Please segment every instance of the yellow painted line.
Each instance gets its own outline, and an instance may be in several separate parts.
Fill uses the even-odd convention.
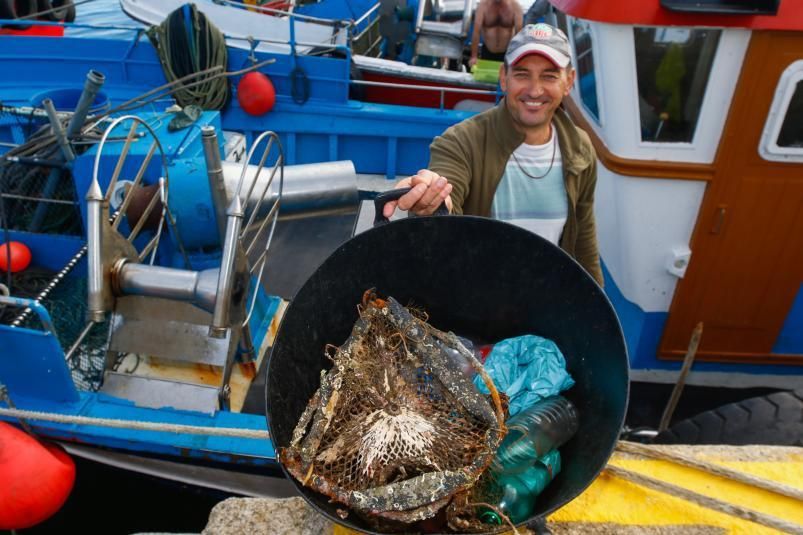
[[[670,495],[638,485],[603,472],[584,493],[549,517],[549,522],[565,523],[600,523],[651,526],[705,525],[722,528],[727,534],[742,535],[767,535],[781,532],[723,513],[718,512]],[[803,502],[765,490],[669,462],[615,453],[611,459],[613,465],[708,496],[800,525],[803,533]],[[695,458],[803,490],[803,449],[794,449],[780,459],[777,455],[766,461],[735,461],[716,454],[694,454]],[[352,535],[357,533],[341,526],[335,526],[335,535]],[[753,452],[761,450],[754,447]]]
[[[608,522],[632,525],[675,525],[698,524],[721,527],[729,533],[760,534],[778,533],[778,531],[702,507],[684,500],[603,473],[584,493],[551,516],[549,520],[555,522]],[[803,503],[784,496],[664,461],[638,459],[616,453],[610,461],[614,465],[718,499],[799,524],[803,527]],[[803,462],[722,462],[718,464],[765,478],[799,487],[803,479]]]

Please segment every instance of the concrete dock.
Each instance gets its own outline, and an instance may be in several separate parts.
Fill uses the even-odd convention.
[[[547,527],[553,535],[596,534],[606,535],[731,534],[759,535],[782,533],[803,533],[803,448],[766,446],[642,446],[641,453],[636,453],[625,443],[617,448],[606,469],[581,495],[549,517]],[[203,535],[265,534],[282,535],[350,535],[358,533],[334,524],[311,509],[301,497],[279,500],[244,498],[229,498],[213,508]],[[719,468],[721,473],[710,473]]]

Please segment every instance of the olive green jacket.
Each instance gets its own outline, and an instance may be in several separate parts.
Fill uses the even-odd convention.
[[[503,101],[495,107],[449,128],[442,136],[437,136],[429,148],[431,152],[429,169],[447,178],[452,185],[453,213],[489,217],[493,198],[509,158],[515,149],[524,142],[525,135],[517,130]],[[576,259],[599,284],[603,284],[598,249],[593,205],[596,180],[596,156],[588,135],[574,125],[564,110],[559,108],[554,115],[553,122],[557,132],[563,161],[564,180],[568,199],[568,212],[567,219],[559,246]]]

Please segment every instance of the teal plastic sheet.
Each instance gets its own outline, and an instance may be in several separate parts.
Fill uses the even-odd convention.
[[[494,345],[484,364],[485,369],[492,379],[497,389],[504,392],[509,397],[509,412],[511,416],[529,407],[541,399],[558,394],[574,385],[574,381],[566,370],[565,358],[555,343],[545,338],[534,335],[526,335],[500,341]],[[480,377],[475,375],[474,382],[482,393],[490,393]]]

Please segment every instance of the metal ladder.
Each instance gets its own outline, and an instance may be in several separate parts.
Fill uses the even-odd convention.
[[[415,26],[416,40],[415,55],[419,55],[460,60],[463,55],[464,44],[469,32],[476,0],[421,0],[418,4]],[[459,19],[447,22],[439,20],[424,20],[425,14],[432,13],[439,19],[444,18],[455,12],[460,15]],[[462,11],[457,10],[462,6]]]

